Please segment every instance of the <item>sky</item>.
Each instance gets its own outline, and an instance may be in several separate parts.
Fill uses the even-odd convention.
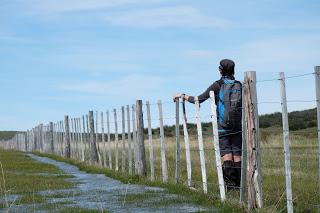
[[[2,96],[0,107],[0,130],[24,130],[29,129],[40,123],[62,120],[64,115],[79,116],[91,110],[109,110],[133,103],[138,99],[155,103],[160,100],[168,104],[164,106],[165,116],[173,117],[174,105],[168,103],[176,92],[182,92],[192,95],[198,95],[219,77],[218,69],[219,61],[224,58],[230,58],[236,62],[236,78],[242,81],[245,71],[256,71],[258,82],[257,87],[258,91],[259,113],[263,114],[282,110],[280,103],[267,103],[280,101],[279,72],[285,72],[286,76],[309,74],[298,78],[290,78],[286,80],[289,111],[311,108],[315,106],[314,76],[310,73],[314,72],[314,66],[320,65],[320,2],[316,0],[301,1],[293,0],[245,0],[241,1],[187,0],[0,0],[0,88]],[[156,105],[152,105],[152,110],[156,113]],[[194,109],[193,105],[187,105],[188,109]],[[293,102],[301,99],[305,102]],[[274,81],[263,81],[274,78]]]

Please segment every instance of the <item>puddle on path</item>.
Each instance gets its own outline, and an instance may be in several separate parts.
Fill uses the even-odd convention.
[[[169,193],[164,189],[156,187],[150,187],[141,185],[125,184],[101,174],[91,174],[81,171],[75,166],[44,157],[40,157],[29,153],[30,157],[40,162],[51,164],[62,170],[66,174],[74,176],[66,180],[76,183],[75,187],[68,189],[44,191],[38,193],[44,197],[48,204],[56,205],[58,209],[62,210],[61,205],[64,207],[75,207],[92,210],[107,210],[111,212],[129,212],[138,213],[151,212],[155,213],[160,212],[171,212],[178,213],[197,212],[205,210],[204,208],[189,203],[185,198],[178,195]],[[29,212],[29,210],[33,211],[35,205],[19,205],[12,207],[11,211],[18,212]],[[40,204],[36,206],[36,212],[47,212],[44,204]],[[50,212],[55,211],[55,209],[51,209]]]

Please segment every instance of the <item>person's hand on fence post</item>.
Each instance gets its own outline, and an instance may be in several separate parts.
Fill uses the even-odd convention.
[[[177,94],[173,96],[173,100],[175,103],[178,99],[179,101],[179,98],[181,98],[183,94],[181,93],[177,93]]]

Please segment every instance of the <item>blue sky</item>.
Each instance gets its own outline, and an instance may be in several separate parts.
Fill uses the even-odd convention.
[[[91,109],[100,110],[119,108],[123,105],[134,103],[136,99],[149,100],[153,103],[160,99],[168,102],[176,92],[184,92],[188,94],[197,95],[207,88],[213,81],[219,78],[217,68],[220,58],[230,58],[236,61],[236,77],[241,80],[245,71],[255,70],[259,80],[277,78],[280,71],[285,72],[287,76],[313,72],[314,65],[320,65],[320,17],[319,12],[320,2],[316,0],[303,1],[287,0],[280,1],[272,0],[250,1],[174,0],[11,0],[0,0],[0,87],[2,95],[2,103],[0,107],[0,130],[27,129],[41,122],[56,121],[62,119],[64,115],[79,116]],[[314,79],[312,75],[296,79],[287,79],[288,100],[314,100]],[[258,83],[258,101],[279,101],[279,81]],[[260,113],[280,111],[280,104],[260,104],[259,109]],[[288,105],[289,111],[314,107],[314,102],[292,103]],[[165,111],[170,117],[172,105],[169,105]]]

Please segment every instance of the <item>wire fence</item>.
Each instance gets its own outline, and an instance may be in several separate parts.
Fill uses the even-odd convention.
[[[226,189],[223,181],[219,180],[219,171],[221,172],[221,163],[220,152],[229,151],[215,145],[217,133],[215,125],[219,119],[212,108],[208,107],[200,109],[199,104],[188,105],[187,115],[182,109],[183,101],[178,104],[180,112],[173,116],[172,111],[177,105],[172,101],[154,103],[147,102],[142,105],[143,111],[146,172],[147,178],[153,181],[159,181],[177,183],[211,194],[215,198],[231,200],[239,199],[241,204],[248,202],[250,191],[247,184],[248,176],[243,176],[241,185]],[[137,142],[137,128],[136,105],[132,104],[116,109],[99,112],[91,112],[94,116],[90,118],[90,113],[77,117],[71,118],[67,116],[62,120],[50,123],[46,125],[41,124],[25,132],[18,132],[13,139],[1,142],[1,147],[8,149],[15,149],[28,152],[50,153],[64,157],[70,148],[70,157],[78,161],[92,164],[92,148],[96,147],[98,155],[97,166],[121,172],[125,175],[135,175],[139,166]],[[320,170],[318,130],[316,126],[300,130],[288,131],[284,123],[279,126],[259,129],[259,125],[257,126],[260,151],[257,153],[261,160],[261,174],[261,178],[262,198],[263,208],[272,211],[285,211],[292,212],[292,210],[306,212],[320,211],[320,198],[319,194],[320,186]],[[282,100],[265,100],[253,102],[258,108],[275,104],[282,113],[282,121],[289,118],[284,108],[284,104],[287,111],[287,104],[306,103],[314,103],[319,114],[319,91],[315,99],[298,100],[294,98],[287,100],[286,95],[282,94]],[[302,79],[309,76],[315,77],[316,88],[320,89],[319,68],[316,68],[316,72],[278,78],[259,80],[253,83],[258,85],[268,83],[284,84],[291,79]],[[240,168],[243,174],[249,172],[248,161],[249,148],[243,145],[239,150],[242,156],[242,163],[240,167],[230,166],[234,168]],[[237,133],[244,140],[249,130],[244,129],[223,135],[228,136]],[[244,118],[245,106],[239,108],[242,112]],[[163,115],[163,108],[172,109],[167,111]],[[243,144],[247,145],[249,141],[243,140]],[[247,124],[248,120],[243,120],[243,125]],[[212,104],[215,98],[210,98]],[[243,89],[247,83],[243,82]],[[177,164],[179,173],[177,178]],[[319,117],[317,123],[319,129]]]

